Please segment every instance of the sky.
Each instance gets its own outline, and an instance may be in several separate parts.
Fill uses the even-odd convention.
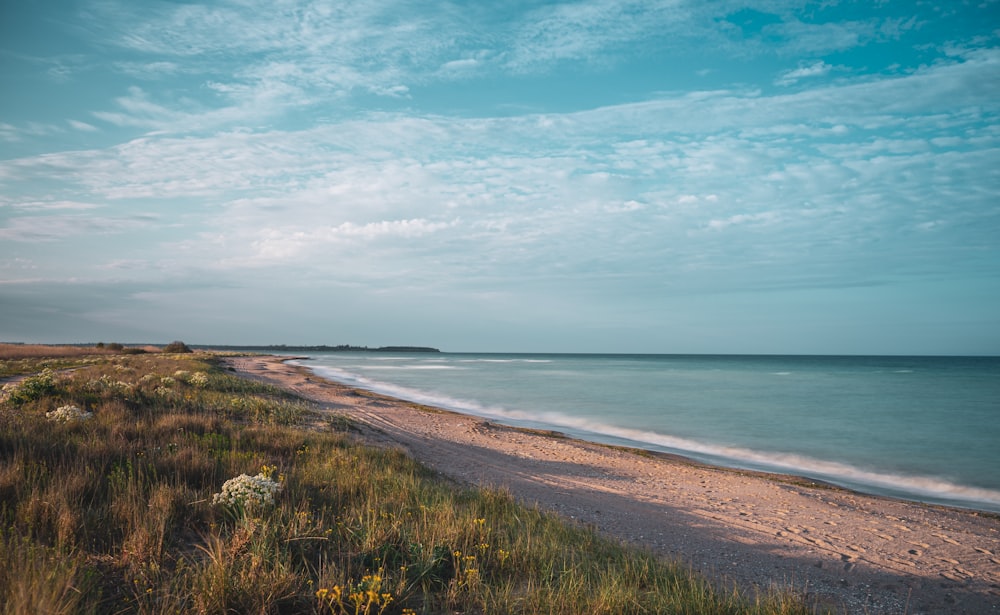
[[[1000,1],[615,0],[470,2],[233,0],[214,2],[103,0],[24,0],[0,5],[0,340],[51,343],[113,341],[129,343],[426,345],[449,351],[548,352],[890,354],[1000,354]]]

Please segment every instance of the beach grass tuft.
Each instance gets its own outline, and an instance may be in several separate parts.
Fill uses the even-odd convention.
[[[466,488],[437,476],[398,450],[372,447],[355,439],[347,416],[318,421],[315,407],[283,390],[233,376],[208,353],[183,354],[99,355],[68,370],[52,369],[44,357],[17,359],[34,362],[35,372],[10,389],[0,405],[0,609],[1,613],[326,613],[333,614],[502,613],[545,614],[692,613],[813,613],[799,596],[781,592],[746,593],[718,591],[711,582],[684,567],[620,545],[535,508],[523,506],[503,490]],[[88,419],[49,420],[45,415],[66,407],[78,408]]]

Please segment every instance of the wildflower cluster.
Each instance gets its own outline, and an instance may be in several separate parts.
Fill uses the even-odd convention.
[[[133,385],[127,382],[119,380],[114,380],[107,375],[103,375],[98,379],[90,380],[87,384],[88,389],[95,392],[109,392],[116,395],[126,396],[133,391]]]
[[[208,383],[208,378],[206,373],[202,371],[198,371],[190,375],[187,382],[193,386],[201,388],[206,386]]]
[[[65,405],[46,413],[46,417],[50,420],[60,422],[81,421],[91,419],[94,413],[82,410],[78,407],[74,405]]]
[[[480,584],[481,579],[476,556],[471,554],[464,554],[457,550],[453,552],[456,574],[453,580],[457,587],[462,588],[469,589]]]
[[[383,614],[394,600],[393,594],[383,589],[383,578],[380,574],[364,575],[360,583],[352,583],[344,588],[338,585],[328,588],[320,588],[315,595],[321,606],[333,613],[353,613],[357,615]]]
[[[213,495],[213,504],[217,504],[242,508],[248,508],[274,504],[274,495],[282,489],[280,483],[271,480],[268,473],[263,472],[255,476],[250,476],[246,474],[242,474],[225,482],[221,492]]]

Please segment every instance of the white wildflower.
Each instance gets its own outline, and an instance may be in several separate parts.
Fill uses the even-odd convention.
[[[174,378],[181,380],[186,380],[190,373],[189,371],[183,370],[177,370],[174,374]]]
[[[107,375],[103,375],[98,379],[89,381],[86,385],[87,389],[93,391],[98,392],[107,391],[123,395],[129,394],[134,389],[133,385],[127,382],[119,380],[114,380]]]
[[[208,383],[208,375],[204,372],[200,371],[192,374],[191,375],[188,380],[189,384],[198,387],[205,387]]]
[[[161,384],[165,386],[172,386],[176,381],[173,377],[167,376],[165,376],[160,379]]]
[[[73,405],[66,405],[58,408],[55,411],[47,412],[46,416],[49,420],[61,422],[80,421],[87,420],[93,417],[92,412],[82,410],[78,407]]]
[[[225,482],[221,492],[213,495],[213,504],[232,506],[247,508],[258,506],[270,505],[274,503],[274,495],[281,490],[281,485],[270,479],[266,474],[262,473],[252,477],[246,474],[242,474]]]

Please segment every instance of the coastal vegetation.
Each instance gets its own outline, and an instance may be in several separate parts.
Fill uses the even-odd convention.
[[[1,613],[310,613],[337,614],[498,613],[743,613],[774,614],[813,612],[798,596],[772,591],[750,594],[725,589],[685,568],[603,538],[594,531],[520,504],[506,491],[465,488],[428,471],[398,450],[364,444],[348,417],[328,415],[287,391],[234,376],[217,355],[203,352],[126,354],[103,351],[63,357],[4,355],[0,373],[21,373],[21,379],[4,387],[0,403],[0,606]]]

